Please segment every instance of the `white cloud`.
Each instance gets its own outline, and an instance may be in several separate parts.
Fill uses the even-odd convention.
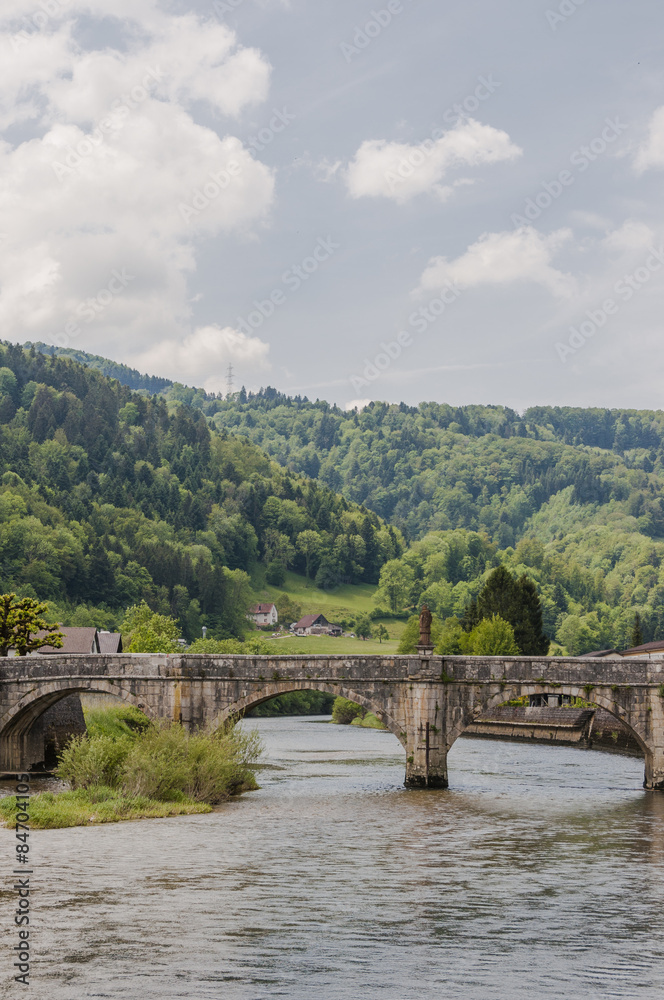
[[[457,167],[472,167],[517,159],[522,154],[521,149],[512,143],[507,133],[471,119],[460,123],[448,132],[435,131],[431,138],[416,146],[383,140],[368,140],[361,145],[346,171],[346,180],[349,192],[353,198],[367,197],[388,197],[401,204],[422,193],[433,194],[444,201],[452,192],[452,186],[442,183],[448,173]]]
[[[639,148],[634,161],[637,172],[641,173],[648,169],[664,167],[664,105],[655,111],[650,121],[648,138]]]
[[[12,143],[0,140],[0,216],[5,237],[0,265],[0,323],[8,338],[55,340],[117,356],[159,339],[180,342],[190,334],[191,304],[188,282],[196,267],[197,242],[201,236],[236,235],[243,239],[266,218],[274,198],[274,172],[254,158],[238,138],[196,123],[192,105],[203,100],[218,114],[234,116],[246,106],[266,98],[270,67],[257,50],[241,48],[234,33],[221,24],[163,14],[154,0],[114,4],[114,17],[124,12],[133,27],[126,49],[81,50],[72,34],[73,14],[93,10],[108,17],[108,4],[71,0],[58,20],[30,33],[27,42],[14,54],[11,31],[0,32],[0,45],[8,59],[0,61],[0,84],[6,84],[7,102],[0,106],[0,128],[35,119],[39,136]],[[89,300],[108,299],[107,286],[115,270],[132,275],[119,292],[90,313]],[[40,8],[14,2],[9,13],[24,13]],[[8,23],[5,9],[0,24]]]
[[[607,250],[620,253],[626,253],[649,248],[655,239],[655,233],[647,224],[633,219],[628,219],[619,228],[608,233],[602,243]]]
[[[543,287],[556,296],[569,297],[575,289],[575,282],[571,275],[563,273],[552,266],[552,259],[573,234],[567,229],[558,230],[548,236],[544,236],[530,226],[519,230],[496,233],[485,233],[458,258],[451,261],[443,257],[432,258],[422,276],[419,291],[437,290],[447,283],[454,283],[463,289],[484,285],[507,286],[517,283],[533,283]]]
[[[357,399],[349,401],[345,404],[344,409],[347,411],[351,411],[355,409],[361,411],[369,405],[372,401],[372,399]]]
[[[167,340],[155,345],[148,350],[132,356],[131,363],[142,370],[158,373],[163,377],[203,387],[207,392],[217,392],[225,389],[228,363],[233,363],[252,370],[269,368],[269,345],[256,337],[250,337],[230,327],[222,328],[211,325],[196,329],[182,340]]]

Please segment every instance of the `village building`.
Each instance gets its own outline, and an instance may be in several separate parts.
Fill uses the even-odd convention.
[[[274,626],[278,621],[278,612],[274,603],[260,603],[250,608],[247,617],[258,625],[263,625]]]
[[[664,659],[664,640],[658,640],[647,643],[623,651],[620,655],[626,658],[633,658],[654,659],[659,660]]]
[[[343,632],[341,626],[328,622],[324,615],[320,614],[310,614],[305,616],[298,622],[292,626],[294,632],[298,635],[325,635],[340,636]]]

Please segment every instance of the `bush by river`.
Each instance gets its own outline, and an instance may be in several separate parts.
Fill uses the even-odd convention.
[[[375,715],[356,703],[342,697],[337,697],[334,702],[332,709],[332,722],[336,724],[360,726],[365,728],[369,728],[385,730],[387,728]]]
[[[67,791],[38,793],[30,798],[30,822],[33,828],[55,828],[149,817],[208,812],[216,804],[237,793],[258,787],[252,769],[263,749],[256,733],[244,733],[234,728],[212,732],[188,733],[181,725],[164,721],[152,722],[135,708],[121,706],[92,712],[86,718],[88,734],[72,739],[60,756],[55,774],[69,786]],[[0,799],[0,816],[10,822],[15,812],[15,797]]]

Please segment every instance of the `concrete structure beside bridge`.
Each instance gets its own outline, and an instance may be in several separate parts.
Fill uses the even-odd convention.
[[[579,697],[608,711],[630,728],[645,754],[645,788],[664,790],[664,661],[618,658],[468,657],[353,655],[234,656],[174,654],[52,655],[0,659],[0,769],[6,772],[22,771],[44,760],[38,721],[43,712],[67,695],[84,692],[110,694],[142,709],[148,716],[175,719],[188,728],[223,725],[273,696],[310,688],[343,696],[373,711],[400,740],[406,755],[406,786],[441,788],[448,786],[447,754],[458,737],[479,717],[500,704],[519,697],[551,693]]]

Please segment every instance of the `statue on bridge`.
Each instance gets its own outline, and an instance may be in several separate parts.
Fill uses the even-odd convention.
[[[427,604],[423,604],[420,615],[419,622],[420,633],[419,646],[426,647],[432,647],[431,637],[432,615]]]

